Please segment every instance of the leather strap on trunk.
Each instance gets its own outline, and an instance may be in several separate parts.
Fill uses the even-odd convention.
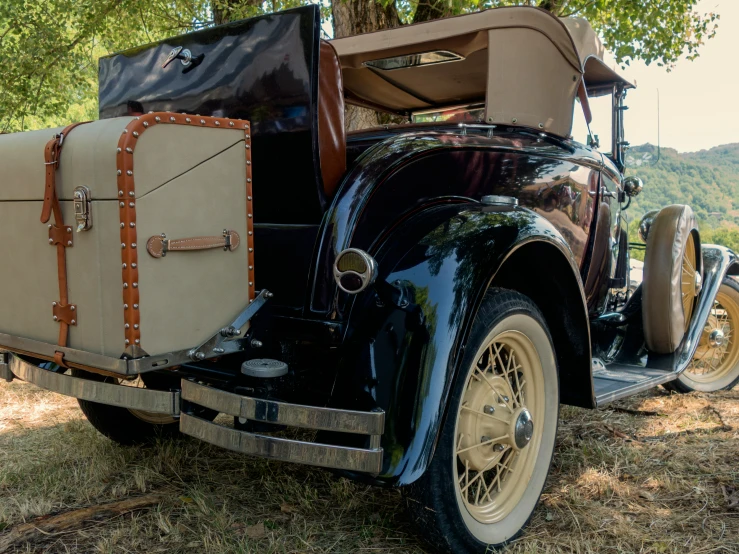
[[[73,246],[73,237],[72,228],[64,225],[63,216],[56,189],[56,173],[60,164],[60,155],[64,141],[72,129],[87,122],[82,122],[69,125],[63,129],[61,133],[55,136],[46,144],[44,155],[46,169],[44,200],[40,219],[42,223],[47,223],[53,212],[54,218],[54,224],[48,224],[49,230],[49,243],[57,248],[57,263],[60,300],[53,303],[53,318],[60,323],[60,330],[58,344],[63,347],[67,345],[69,325],[76,325],[77,319],[77,309],[75,305],[69,304],[66,265],[66,248]],[[67,367],[64,361],[64,353],[56,352],[53,360],[62,367]]]

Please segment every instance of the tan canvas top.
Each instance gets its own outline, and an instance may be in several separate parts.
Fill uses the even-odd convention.
[[[557,18],[545,10],[529,7],[504,7],[466,15],[339,39],[331,41],[341,60],[346,98],[350,102],[397,113],[404,113],[475,102],[486,103],[486,122],[533,126],[565,136],[570,132],[574,100],[583,79],[589,94],[600,94],[605,87],[617,82],[632,86],[603,61],[605,50],[589,24],[583,19]],[[453,53],[462,58],[455,61],[390,69],[367,66],[367,62],[438,51]]]

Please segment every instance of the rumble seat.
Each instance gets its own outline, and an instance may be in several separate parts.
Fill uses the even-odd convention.
[[[325,41],[321,41],[319,54],[320,58],[319,70],[318,103],[318,132],[320,167],[322,177],[324,193],[329,201],[333,197],[340,180],[346,169],[346,136],[344,116],[344,105],[342,71],[338,56],[333,46]]]

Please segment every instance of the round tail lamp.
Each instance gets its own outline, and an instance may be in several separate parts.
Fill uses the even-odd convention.
[[[336,258],[333,269],[335,281],[341,290],[350,294],[357,294],[365,289],[375,281],[377,273],[377,264],[373,258],[365,252],[359,249],[349,248],[339,253]]]

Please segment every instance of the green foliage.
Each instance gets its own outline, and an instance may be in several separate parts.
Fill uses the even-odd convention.
[[[644,189],[640,196],[634,199],[628,211],[631,222],[629,228],[629,242],[641,242],[637,235],[639,221],[644,213],[677,203],[690,205],[697,217],[702,242],[723,245],[739,252],[739,144],[731,144],[691,153],[678,153],[672,148],[662,148],[657,162],[657,148],[649,144],[632,148],[626,158],[630,166],[626,173],[639,176],[644,182]],[[643,255],[632,249],[632,258],[643,259]]]
[[[214,24],[215,15],[220,22],[301,5],[311,0],[104,0],[1,0],[0,9],[0,131],[14,131],[64,124],[72,116],[93,117],[95,112],[91,104],[96,96],[97,74],[97,59],[102,55]],[[385,5],[394,4],[403,23],[443,17],[506,5],[541,5],[560,16],[583,16],[590,21],[620,62],[627,64],[634,58],[670,67],[684,55],[690,59],[696,57],[699,46],[714,35],[718,16],[712,13],[702,14],[695,12],[696,0],[501,0],[377,0]],[[331,8],[322,1],[324,20],[328,20]]]
[[[0,131],[7,132],[62,125],[74,120],[96,118],[97,61],[100,56],[212,25],[214,8],[220,9],[223,19],[230,20],[306,4],[306,0],[277,0],[265,3],[248,0],[89,0],[1,0],[0,9]]]
[[[704,244],[716,244],[731,248],[735,252],[739,252],[739,229],[723,227],[718,229],[705,228],[700,230],[701,242]]]
[[[634,221],[630,221],[628,229],[628,238],[630,245],[641,245],[644,243],[638,235],[639,218]],[[642,261],[644,260],[644,249],[640,247],[634,247],[630,249],[630,258]]]
[[[628,173],[641,177],[644,182],[644,192],[634,200],[628,213],[639,217],[648,211],[676,203],[688,204],[692,207],[699,221],[708,229],[723,225],[734,226],[739,225],[739,144],[729,144],[698,152],[678,154],[673,148],[662,148],[657,163],[657,148],[651,145],[632,148],[627,155]]]
[[[3,0],[0,4],[0,81],[2,88],[0,99],[0,130],[5,131],[63,123],[71,107],[88,115],[87,107],[97,94],[97,59],[105,53],[141,44],[163,36],[182,33],[206,21],[208,2],[194,0],[171,3],[165,0]]]
[[[386,5],[395,2],[402,22],[416,22],[462,14],[495,7],[521,5],[542,7],[561,17],[582,17],[588,20],[604,42],[607,49],[613,53],[619,63],[627,65],[633,60],[642,60],[648,64],[655,62],[660,66],[672,67],[680,58],[695,59],[702,44],[715,35],[720,16],[714,12],[700,13],[695,10],[700,0],[465,0],[380,0]]]

